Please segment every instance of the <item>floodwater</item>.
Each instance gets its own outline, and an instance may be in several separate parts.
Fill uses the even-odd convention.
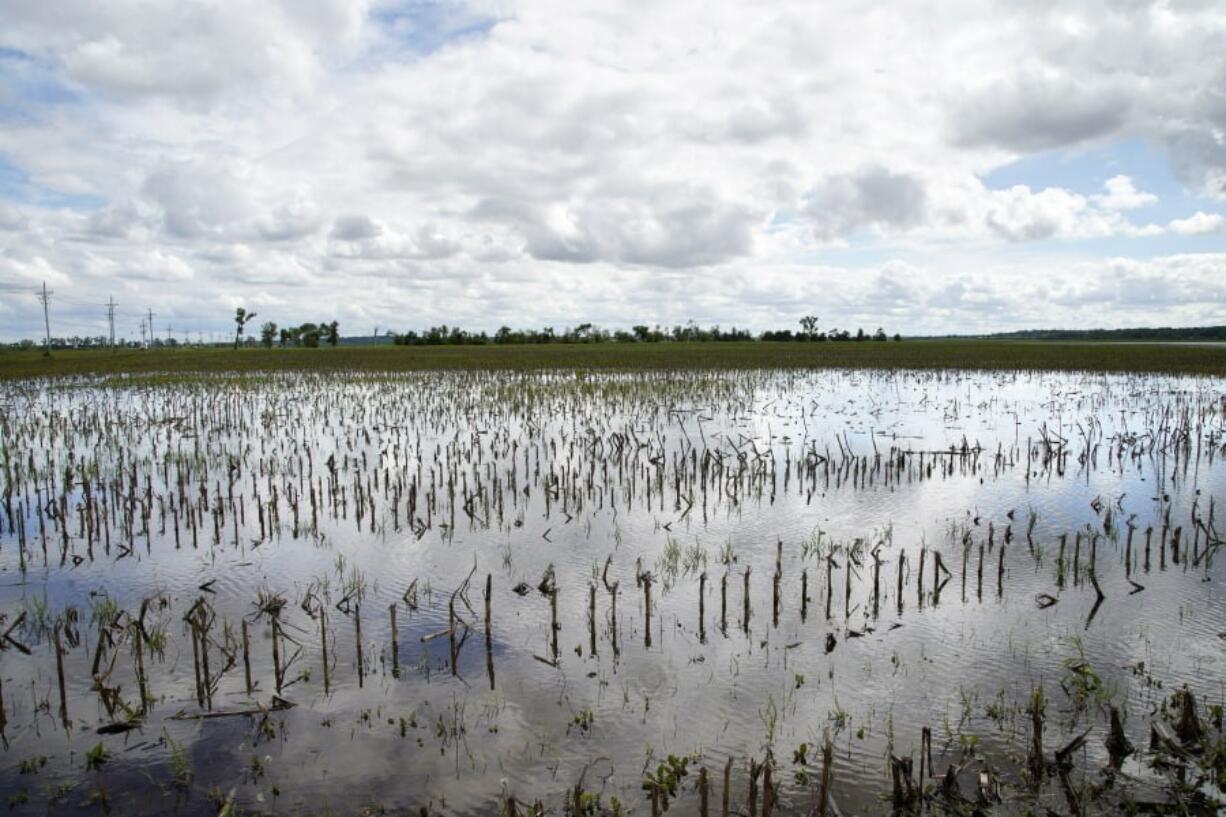
[[[228,802],[242,814],[417,814],[574,813],[610,813],[650,814],[668,807],[698,814],[700,768],[706,771],[713,814],[727,791],[731,811],[750,814],[750,789],[777,814],[811,814],[831,743],[829,800],[844,814],[891,813],[891,755],[911,759],[922,788],[953,766],[962,795],[994,812],[1112,813],[1122,798],[1169,803],[1174,782],[1220,798],[1214,782],[1154,765],[1149,730],[1173,692],[1186,687],[1218,742],[1226,687],[1226,576],[1219,550],[1226,485],[1226,384],[1221,379],[1060,374],[815,372],[603,375],[442,373],[391,377],[333,376],[33,382],[7,387],[0,410],[5,462],[0,484],[0,677],[3,701],[0,788],[17,813],[215,814]],[[1028,771],[1034,690],[1045,693],[1045,760],[1088,729],[1066,781]],[[1137,751],[1104,780],[1111,707]]]

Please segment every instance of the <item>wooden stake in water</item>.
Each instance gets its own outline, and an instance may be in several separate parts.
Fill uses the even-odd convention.
[[[808,595],[807,576],[807,569],[802,569],[801,578],[801,617],[802,623],[806,621],[807,617],[807,604],[809,599]]]
[[[721,579],[720,596],[720,627],[722,632],[726,635],[727,631],[727,586],[728,574],[726,570]]]
[[[985,549],[983,544],[981,543],[978,550],[978,564],[977,587],[977,598],[981,603],[982,599],[983,577],[984,551]]]
[[[246,693],[249,697],[252,693],[253,689],[250,660],[249,625],[247,620],[244,617],[241,621],[241,632],[243,652],[244,670]]]
[[[877,618],[879,611],[880,587],[879,577],[881,560],[880,559],[880,547],[875,547],[872,552],[874,562],[873,573],[873,617]]]
[[[649,572],[642,575],[642,582],[644,590],[645,608],[645,647],[649,649],[652,645],[651,629],[651,593],[652,577]],[[556,642],[556,633],[555,635],[555,644]]]
[[[274,677],[275,687],[278,695],[281,694],[283,683],[283,672],[280,661],[280,647],[279,643],[280,639],[279,611],[273,613],[271,620],[272,638],[272,646],[274,665]]]
[[[492,691],[495,687],[495,675],[492,654],[492,574],[487,574],[487,578],[484,595],[485,613],[485,641],[487,665],[487,673]]]
[[[597,654],[596,615],[596,586],[594,582],[589,585],[588,617],[589,623],[589,654],[594,658]]]
[[[742,623],[744,632],[748,635],[750,624],[751,605],[750,602],[750,582],[751,566],[747,565],[744,573],[743,586],[743,618]]]
[[[772,625],[777,628],[779,619],[780,607],[780,596],[782,572],[781,562],[782,556],[782,543],[780,539],[777,545],[777,554],[775,570],[772,582]]]
[[[393,602],[389,607],[389,613],[391,632],[391,646],[393,669],[393,677],[399,677],[398,642],[397,613],[397,606]]]
[[[707,575],[704,570],[700,575],[699,610],[699,629],[700,643],[705,643],[706,639],[705,632],[705,587]],[[703,772],[705,783],[705,768]]]
[[[65,729],[70,728],[66,696],[65,676],[63,662],[63,649],[61,641],[61,624],[57,623],[53,631],[53,636],[56,658],[56,664],[60,703],[60,714]]]
[[[364,683],[364,654],[361,629],[360,603],[355,603],[354,610],[355,634],[355,641],[359,687],[361,688]]]
[[[1006,545],[1002,541],[998,556],[998,598],[1003,598],[1003,577],[1005,565],[1005,557]]]
[[[1065,582],[1065,554],[1067,538],[1067,534],[1061,534],[1059,538],[1059,548],[1057,560],[1057,573],[1056,582],[1058,588],[1063,589]]]
[[[454,603],[454,593],[449,602],[449,626],[447,631],[449,642],[450,670],[453,676],[458,675],[457,668],[458,649],[456,639],[456,624],[457,620]]]
[[[551,649],[553,661],[557,663],[559,659],[559,654],[558,635],[561,628],[558,618],[557,602],[558,596],[558,589],[554,586],[549,594],[551,614]],[[650,590],[648,586],[648,611],[650,614]],[[648,627],[647,645],[650,646],[650,627]]]
[[[194,677],[198,704],[202,709],[204,706],[204,690],[201,678],[200,667],[199,640],[195,624],[189,618],[188,621],[191,634],[193,652],[194,672]]]
[[[147,601],[142,605],[140,619],[132,625],[132,629],[138,687],[141,699],[140,710],[143,715],[147,713],[150,696],[148,691],[143,654],[143,619]]]
[[[900,550],[898,556],[897,584],[896,593],[898,615],[902,615],[904,602],[903,597],[903,583],[904,571],[905,553]]]
[[[833,588],[832,580],[833,560],[832,551],[827,553],[826,562],[826,584],[827,588],[826,605],[826,617],[828,621],[831,617],[831,613]]]

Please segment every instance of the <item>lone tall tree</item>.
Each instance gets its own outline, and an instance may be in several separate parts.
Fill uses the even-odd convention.
[[[245,324],[256,317],[256,312],[249,313],[242,307],[238,307],[235,314],[236,328],[235,349],[239,349]]]

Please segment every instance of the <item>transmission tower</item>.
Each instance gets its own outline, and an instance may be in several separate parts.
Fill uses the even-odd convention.
[[[48,290],[44,280],[41,291],[37,295],[44,308],[45,329],[46,335],[44,355],[50,357],[51,341],[49,326],[49,306],[50,296],[55,293]]]
[[[110,346],[113,354],[115,351],[115,323],[114,325],[116,303],[114,302],[113,297],[110,297],[106,305],[110,336]]]

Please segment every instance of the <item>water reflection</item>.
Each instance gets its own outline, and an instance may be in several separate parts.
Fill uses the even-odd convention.
[[[1221,380],[1029,374],[752,372],[586,376],[442,374],[390,378],[293,376],[180,383],[30,384],[4,408],[5,456],[0,605],[13,640],[0,656],[5,718],[4,789],[51,813],[105,800],[117,813],[215,813],[228,796],[248,811],[356,812],[361,805],[486,815],[514,800],[560,812],[574,787],[649,814],[652,780],[669,755],[694,757],[677,799],[696,809],[693,775],[703,766],[718,790],[729,758],[733,808],[746,806],[754,765],[771,758],[776,813],[808,812],[822,775],[821,745],[832,739],[832,798],[850,813],[889,812],[890,754],[914,756],[928,728],[935,768],[962,767],[968,795],[983,768],[1022,792],[1032,692],[1046,689],[1048,753],[1088,727],[1095,730],[1080,761],[1083,771],[1106,764],[1107,702],[1121,708],[1133,744],[1147,742],[1149,715],[1180,685],[1220,705],[1226,604],[1219,592],[1217,499],[1226,496]],[[75,643],[61,643],[68,729],[60,721],[55,625]],[[273,712],[274,692],[294,707]]]

